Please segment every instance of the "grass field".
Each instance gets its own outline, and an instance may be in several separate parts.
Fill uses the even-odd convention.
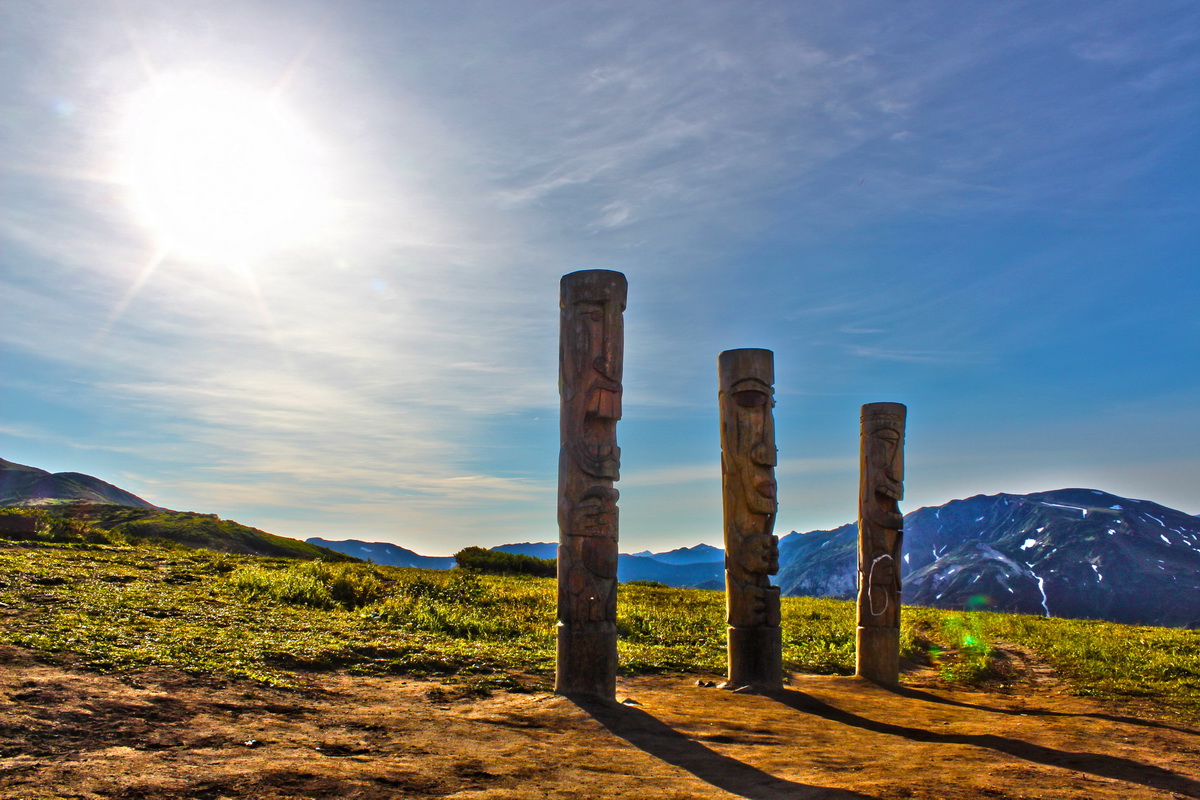
[[[555,580],[525,576],[493,576],[455,570],[446,572],[222,554],[204,550],[77,541],[28,543],[0,549],[0,642],[48,652],[76,654],[89,668],[115,672],[161,665],[204,674],[227,674],[285,686],[300,681],[299,670],[340,668],[359,673],[443,676],[476,689],[548,687],[553,675]],[[1200,632],[1023,616],[904,608],[901,646],[904,659],[937,666],[946,681],[1003,688],[1014,679],[995,656],[995,645],[1024,647],[1048,662],[1079,695],[1138,703],[1162,714],[1200,720]],[[619,664],[624,674],[655,672],[723,673],[725,654],[724,593],[625,584],[619,593]],[[854,610],[849,602],[802,598],[783,599],[784,658],[787,669],[808,673],[847,674],[853,672]]]

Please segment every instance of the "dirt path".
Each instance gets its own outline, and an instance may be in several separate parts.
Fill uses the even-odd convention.
[[[1121,716],[1100,705],[1067,695],[1044,674],[1022,694],[970,693],[920,685],[891,693],[852,678],[799,676],[788,690],[771,697],[696,687],[694,678],[647,677],[620,681],[619,696],[637,704],[583,704],[545,694],[508,694],[450,700],[437,683],[316,673],[308,690],[288,691],[194,678],[164,669],[123,681],[37,660],[24,650],[0,647],[0,798],[197,798],[540,798],[1123,798],[1200,797],[1200,728]]]

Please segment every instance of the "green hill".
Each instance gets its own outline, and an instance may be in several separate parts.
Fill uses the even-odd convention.
[[[149,509],[156,509],[154,505],[135,495],[109,483],[89,475],[73,472],[52,473],[38,468],[15,463],[0,458],[0,505],[7,506],[31,505],[38,506],[50,503],[79,501],[99,503],[110,503]]]
[[[354,557],[317,545],[269,533],[209,514],[176,511],[159,507],[127,491],[93,476],[74,472],[53,473],[0,458],[0,538],[15,539],[30,538],[46,541],[81,541],[119,543],[139,541],[166,543],[221,552],[324,560],[329,562],[358,561]]]
[[[84,541],[113,543],[138,542],[166,543],[227,553],[323,560],[329,562],[358,561],[351,556],[306,542],[276,535],[210,514],[113,504],[72,501],[0,509],[0,538],[28,538],[52,541]]]

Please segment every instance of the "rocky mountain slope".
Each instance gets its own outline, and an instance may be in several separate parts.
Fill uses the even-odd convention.
[[[977,496],[911,512],[905,516],[903,578],[905,603],[946,608],[982,609],[1154,625],[1200,627],[1200,518],[1147,501],[1128,499],[1091,489],[1067,489],[1023,495]],[[852,597],[855,591],[856,525],[848,525],[835,530],[789,535],[781,542],[780,588],[788,595]]]

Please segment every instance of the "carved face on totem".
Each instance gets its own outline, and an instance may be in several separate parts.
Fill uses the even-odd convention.
[[[886,529],[899,530],[903,527],[903,517],[897,504],[903,497],[904,464],[903,451],[906,408],[898,403],[877,403],[864,406],[862,418],[862,465],[863,477],[862,513],[866,521]]]
[[[620,493],[614,488],[597,485],[588,488],[583,495],[570,509],[570,522],[569,529],[573,535],[612,538],[617,536],[618,525],[617,518],[618,513],[617,502]]]
[[[727,620],[729,624],[738,627],[753,627],[766,626],[777,627],[780,623],[780,587],[768,584],[764,579],[760,582],[744,582],[733,580],[727,580]]]
[[[737,504],[753,515],[773,515],[777,509],[776,486],[774,471],[777,461],[773,416],[774,398],[772,353],[762,350],[742,350],[724,352],[720,363],[721,385],[722,455],[727,492],[731,492]]]
[[[600,538],[584,536],[571,536],[559,549],[559,573],[560,620],[573,624],[595,623],[615,620],[618,555],[614,543]]]
[[[621,416],[621,391],[623,339],[622,313],[625,307],[626,284],[620,274],[597,270],[588,275],[588,281],[564,282],[562,321],[561,385],[565,394],[562,422],[562,439],[579,468],[591,476],[611,480],[619,480],[620,450],[616,444],[615,425]]]
[[[778,537],[770,534],[752,534],[741,538],[735,561],[744,571],[755,574],[768,575],[776,574],[779,570]]]

